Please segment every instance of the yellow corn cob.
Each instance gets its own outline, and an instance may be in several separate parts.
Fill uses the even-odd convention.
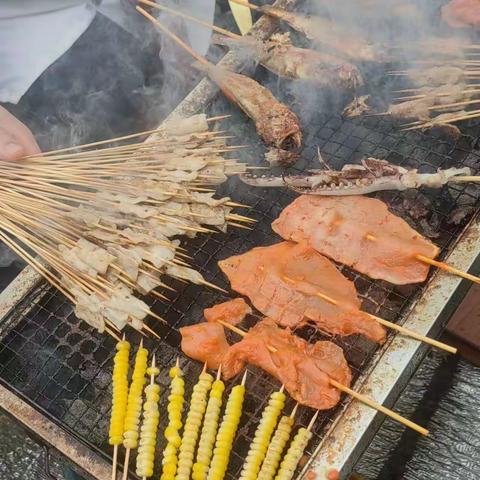
[[[262,417],[255,433],[253,441],[248,453],[242,470],[240,476],[240,480],[256,480],[262,463],[264,459],[274,430],[277,424],[278,418],[285,404],[285,395],[282,390],[271,394],[267,407],[263,412]]]
[[[140,438],[136,463],[136,474],[140,477],[144,478],[153,476],[155,451],[157,437],[157,433],[160,415],[158,405],[160,397],[160,386],[154,383],[154,378],[160,373],[159,369],[155,367],[155,361],[153,358],[152,366],[147,369],[147,374],[151,379],[150,384],[145,387],[145,400],[143,408],[143,422],[140,431]]]
[[[124,425],[124,437],[123,444],[125,448],[130,449],[136,448],[138,444],[140,415],[141,416],[143,387],[146,381],[145,376],[147,368],[148,351],[140,345],[136,355],[133,374],[128,395],[128,399],[127,408]]]
[[[169,373],[171,380],[168,411],[169,422],[165,430],[164,435],[167,441],[167,445],[163,453],[161,480],[174,480],[177,468],[177,450],[180,446],[181,442],[181,438],[179,432],[182,426],[182,416],[184,400],[184,381],[182,377],[183,373],[179,367],[177,362],[177,366],[171,368]]]
[[[281,463],[280,468],[276,477],[275,480],[291,480],[293,477],[298,464],[312,436],[311,430],[302,427],[298,431],[293,440],[286,454]]]
[[[220,368],[219,373],[212,385],[206,410],[201,434],[198,446],[196,461],[192,469],[192,480],[206,480],[211,458],[213,454],[213,449],[217,432],[222,402],[222,398],[225,387],[224,382],[220,380]]]
[[[202,372],[197,383],[194,387],[190,402],[190,406],[185,423],[181,445],[179,449],[177,474],[176,475],[176,480],[189,480],[194,458],[196,445],[199,433],[206,407],[208,393],[211,387],[214,378],[206,372]]]
[[[109,434],[109,445],[119,445],[122,443],[124,430],[124,421],[126,413],[128,394],[128,381],[129,359],[130,344],[124,340],[117,343],[116,348],[117,352],[114,358],[114,364],[112,380],[112,404],[110,425]]]
[[[266,453],[265,458],[258,476],[258,480],[272,480],[280,462],[283,451],[290,437],[294,422],[293,416],[282,416],[272,439]]]
[[[223,480],[227,469],[234,439],[241,416],[245,392],[245,376],[241,385],[237,385],[232,389],[227,402],[225,412],[216,438],[215,447],[213,452],[213,456],[207,478],[209,480]]]

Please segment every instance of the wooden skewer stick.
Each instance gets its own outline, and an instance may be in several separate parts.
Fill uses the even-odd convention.
[[[245,6],[252,10],[257,11],[262,11],[262,9],[256,5],[250,3],[246,0],[230,0],[234,3]]]
[[[372,314],[364,312],[369,316],[381,324],[407,336],[436,347],[455,354],[457,349],[438,341],[422,335],[416,332]],[[316,291],[315,295],[333,305],[342,307],[341,303],[326,294]],[[295,283],[295,281],[283,275],[284,280],[290,283]]]
[[[439,268],[453,274],[478,284],[480,284],[480,278],[474,275],[462,271],[443,262],[435,260],[420,254],[416,254],[415,257],[418,260],[422,262]],[[371,234],[367,234],[365,237],[367,240],[376,241],[379,239]]]
[[[480,99],[476,99],[478,100],[471,100],[453,103],[441,105],[436,105],[429,107],[428,106],[428,110],[440,110],[457,107],[469,105],[476,104],[480,103]]]
[[[173,9],[159,4],[148,0],[138,0],[139,2],[150,6],[159,10],[165,11],[169,13],[202,25],[216,32],[226,36],[234,39],[238,39],[242,38],[242,36],[224,29],[182,12]]]
[[[149,20],[155,25],[165,34],[180,45],[183,48],[196,60],[200,63],[204,65],[210,66],[211,64],[204,57],[200,55],[196,52],[180,38],[175,34],[166,28],[165,29],[164,25],[142,8],[136,5],[136,10],[145,17]]]
[[[370,407],[381,412],[400,423],[412,429],[425,436],[429,434],[428,430],[409,420],[405,418],[393,411],[385,407],[379,403],[374,401],[363,395],[347,387],[332,379],[330,379],[331,385],[345,393],[348,394]]]
[[[116,444],[115,446],[114,444],[113,454],[112,465],[112,469],[111,480],[116,480],[116,471],[118,459],[118,444]]]
[[[334,380],[329,377],[330,384],[339,390],[350,395],[361,402],[370,407],[385,414],[391,418],[423,435],[428,435],[428,430],[403,417],[395,412],[359,393]],[[216,321],[225,327],[244,337],[248,334],[244,331],[226,322],[218,320]],[[267,348],[273,353],[279,352],[276,348],[267,345]]]

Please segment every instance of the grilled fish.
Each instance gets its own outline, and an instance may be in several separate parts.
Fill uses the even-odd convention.
[[[211,80],[217,85],[227,98],[235,104],[254,122],[257,132],[267,145],[286,150],[300,148],[302,141],[301,127],[298,117],[288,107],[276,99],[270,91],[251,78],[213,65],[209,66],[202,65],[198,67],[206,71]]]

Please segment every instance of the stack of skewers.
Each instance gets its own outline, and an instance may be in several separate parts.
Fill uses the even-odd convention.
[[[147,304],[134,296],[134,292],[166,298],[157,288],[169,288],[161,279],[165,276],[213,287],[201,274],[188,265],[189,258],[181,247],[179,237],[225,230],[229,224],[243,229],[252,220],[232,212],[232,208],[237,205],[228,198],[215,199],[210,186],[223,182],[228,176],[245,171],[245,166],[222,156],[236,149],[226,145],[227,136],[209,129],[212,120],[202,114],[186,119],[171,121],[159,129],[112,140],[35,155],[16,163],[1,162],[0,185],[0,238],[70,300],[74,303],[77,316],[101,332],[105,331],[114,336],[127,325],[139,330],[153,331],[143,322],[147,315],[163,320],[150,310]],[[113,146],[104,146],[115,141],[129,140],[153,133],[147,142]]]
[[[163,451],[161,458],[161,480],[220,480],[225,479],[236,434],[240,424],[246,391],[247,375],[245,370],[240,384],[233,386],[228,397],[224,399],[225,383],[221,380],[222,366],[218,366],[216,378],[207,372],[207,364],[203,368],[193,389],[188,406],[184,408],[186,400],[183,374],[178,358],[176,365],[170,369],[170,393],[168,397],[168,423],[164,432]],[[124,339],[117,344],[112,381],[112,404],[109,441],[113,448],[112,480],[117,479],[117,464],[120,445],[125,448],[125,455],[122,479],[127,480],[131,454],[136,450],[136,474],[144,480],[154,475],[158,429],[161,413],[159,409],[160,388],[155,379],[161,371],[156,367],[154,354],[148,368],[148,352],[141,343],[136,353],[133,371],[129,382],[129,360],[130,344]],[[269,396],[255,432],[239,476],[243,480],[291,480],[312,436],[312,429],[321,408],[317,409],[306,428],[301,427],[292,435],[299,403],[287,414],[283,413],[287,397],[283,386]],[[331,379],[333,383],[363,401],[424,434],[429,432]],[[267,345],[273,355],[280,354],[276,347]],[[220,413],[224,404],[223,418]]]

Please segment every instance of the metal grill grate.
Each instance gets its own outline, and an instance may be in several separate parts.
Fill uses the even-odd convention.
[[[0,339],[0,379],[36,406],[44,410],[58,423],[101,452],[109,455],[111,450],[107,443],[109,412],[111,397],[110,383],[114,342],[110,337],[93,333],[89,327],[76,319],[69,304],[58,292],[43,285],[15,308],[6,320],[15,325]],[[466,165],[478,170],[480,163],[480,154],[470,137],[465,137],[457,144],[430,134],[399,132],[397,126],[380,118],[345,120],[338,116],[315,111],[315,102],[300,111],[304,128],[304,145],[302,160],[296,169],[317,168],[317,146],[333,168],[339,168],[346,163],[354,163],[365,156],[383,158],[398,164],[427,171],[453,166]],[[226,234],[199,237],[185,243],[197,266],[206,279],[224,288],[228,287],[216,264],[218,260],[246,251],[255,246],[271,244],[278,241],[269,225],[296,195],[283,189],[264,190],[247,187],[237,179],[231,179],[219,189],[219,195],[230,195],[234,200],[251,206],[245,213],[258,221],[252,231],[232,229]],[[459,184],[439,190],[416,192],[386,192],[379,195],[392,209],[441,246],[443,256],[450,249],[478,206],[478,187]],[[201,369],[200,365],[185,358],[180,351],[180,327],[198,322],[201,318],[203,309],[225,299],[220,293],[191,285],[175,282],[176,293],[168,304],[149,299],[152,309],[168,321],[168,326],[149,319],[149,324],[162,337],[162,341],[146,340],[146,346],[156,353],[162,371],[159,381],[162,386],[161,412],[165,412],[168,392],[168,369],[179,355],[189,395]],[[363,300],[363,309],[390,320],[398,320],[421,294],[422,286],[393,286],[381,281],[375,282],[342,266],[343,273],[354,282]],[[268,395],[280,385],[257,369],[249,368],[245,408],[230,464],[228,479],[237,478]],[[238,152],[237,157],[251,164],[260,164],[264,148],[259,142],[251,123],[219,96],[210,108],[211,115],[232,114],[220,127],[255,145]],[[344,350],[355,377],[366,370],[376,347],[364,338],[352,337],[347,339],[333,338]],[[314,428],[314,436],[306,453],[311,454],[319,443],[323,430],[332,422],[336,411],[323,412]],[[271,87],[275,95],[291,104],[285,85],[259,70],[263,82]],[[311,327],[304,327],[296,333],[311,341],[326,337],[321,335]],[[296,425],[307,425],[313,411],[302,407],[297,417]],[[131,330],[127,336],[135,346],[141,337]],[[479,124],[472,123],[463,130],[474,134]],[[164,449],[164,439],[159,435],[158,450]],[[249,318],[244,325],[247,329],[255,319]],[[285,408],[288,413],[294,405],[291,400]],[[159,429],[165,429],[165,413]],[[229,381],[229,389],[239,380]]]

